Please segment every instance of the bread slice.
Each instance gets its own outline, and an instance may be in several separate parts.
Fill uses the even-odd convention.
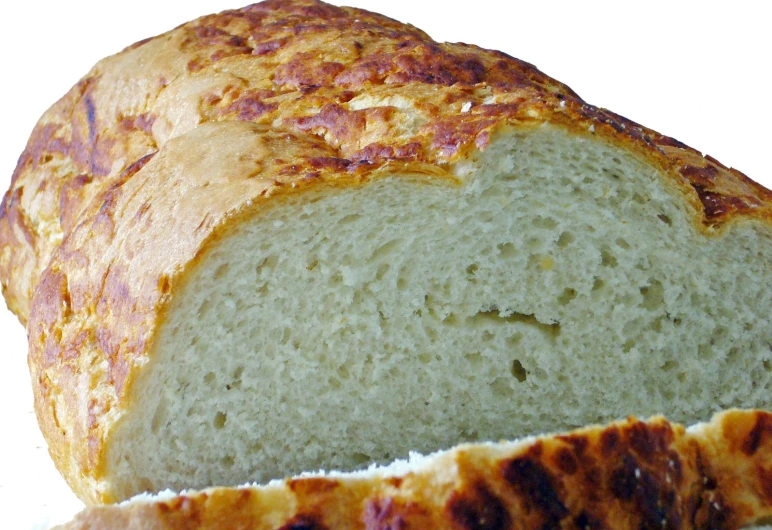
[[[310,530],[409,529],[488,530],[561,528],[598,529],[733,529],[770,520],[772,516],[772,414],[736,410],[716,415],[710,423],[697,425],[687,430],[658,416],[645,422],[633,418],[605,426],[588,427],[565,434],[494,444],[464,445],[425,457],[413,454],[409,462],[399,460],[387,467],[352,473],[309,474],[260,486],[248,485],[237,488],[215,488],[175,495],[167,491],[156,497],[142,495],[122,504],[89,508],[59,530],[136,529],[249,529],[253,530],[298,529]]]
[[[417,29],[374,14],[312,1],[271,1],[197,20],[105,59],[44,116],[30,139],[0,208],[0,278],[8,304],[27,325],[36,410],[56,464],[80,497],[90,503],[119,501],[141,492],[265,481],[318,468],[354,469],[463,442],[570,428],[632,414],[665,413],[675,421],[695,422],[724,407],[771,407],[772,210],[769,190],[674,140],[583,102],[571,89],[515,58],[467,45],[435,43]]]

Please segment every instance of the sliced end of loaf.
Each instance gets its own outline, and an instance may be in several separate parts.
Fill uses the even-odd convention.
[[[456,168],[460,184],[397,173],[342,190],[322,189],[289,196],[232,228],[207,247],[173,294],[145,367],[107,444],[107,486],[119,500],[140,492],[268,480],[319,468],[350,470],[407,456],[410,450],[432,451],[458,441],[490,440],[605,421],[631,413],[644,416],[662,412],[678,421],[691,422],[730,406],[769,406],[772,332],[765,324],[772,297],[769,267],[772,251],[768,226],[751,220],[713,236],[696,228],[688,205],[664,183],[668,177],[635,155],[597,139],[545,126],[504,132],[483,152]]]

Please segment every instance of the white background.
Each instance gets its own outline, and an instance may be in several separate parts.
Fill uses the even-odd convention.
[[[439,41],[462,41],[500,50],[537,65],[542,71],[568,84],[588,102],[603,106],[704,151],[766,185],[772,186],[770,163],[772,111],[770,100],[772,36],[764,2],[661,2],[534,2],[478,0],[432,2],[391,0],[352,0],[338,3],[354,4],[416,25]],[[3,28],[0,39],[0,193],[7,189],[14,166],[38,117],[101,58],[143,38],[162,32],[197,16],[241,5],[237,0],[217,0],[104,2],[72,0],[65,2],[8,2],[0,12]],[[26,367],[26,337],[23,329],[9,312],[0,310],[0,505],[4,528],[44,528],[67,519],[81,507],[51,464],[34,419]]]

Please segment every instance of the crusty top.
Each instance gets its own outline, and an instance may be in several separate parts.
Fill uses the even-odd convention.
[[[145,529],[168,530],[426,530],[540,530],[548,528],[636,530],[733,529],[760,522],[772,516],[772,415],[755,411],[729,411],[689,432],[659,417],[644,422],[633,419],[603,427],[584,428],[564,435],[545,437],[516,445],[465,445],[435,457],[403,474],[293,478],[261,488],[215,488],[156,501],[138,500],[122,506],[103,506],[87,509],[58,530]]]
[[[288,131],[310,133],[324,138],[342,173],[393,163],[423,163],[447,169],[469,150],[483,149],[498,126],[550,121],[629,146],[664,167],[700,213],[696,222],[714,227],[737,216],[770,217],[770,192],[741,174],[684,145],[605,110],[586,104],[570,88],[548,77],[529,64],[501,53],[463,44],[438,44],[418,29],[363,10],[337,7],[313,0],[270,0],[244,8],[201,18],[138,44],[102,61],[40,119],[19,162],[0,208],[0,280],[7,303],[23,323],[28,319],[33,292],[40,275],[56,249],[95,197],[119,181],[125,168],[200,124],[211,121],[249,121]]]
[[[529,65],[504,54],[462,44],[437,44],[415,28],[361,10],[335,7],[312,0],[271,1],[202,18],[153,39],[136,44],[99,64],[42,118],[22,156],[0,210],[0,277],[7,303],[28,326],[31,369],[37,414],[53,459],[77,494],[89,503],[117,501],[106,466],[106,447],[112,427],[131,406],[131,385],[149,362],[168,299],[206,249],[241,218],[273,205],[290,192],[353,185],[393,172],[456,180],[455,164],[486,148],[493,134],[505,127],[524,128],[548,122],[585,135],[597,135],[647,158],[667,175],[665,184],[679,191],[705,234],[739,217],[772,218],[771,193],[743,175],[675,141],[583,102],[574,92]]]

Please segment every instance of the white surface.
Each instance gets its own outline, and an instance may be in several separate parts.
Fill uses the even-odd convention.
[[[487,0],[430,2],[395,0],[350,0],[339,4],[353,4],[415,24],[437,40],[462,41],[498,49],[535,64],[548,74],[568,84],[587,101],[601,105],[702,150],[772,188],[769,157],[772,117],[770,98],[772,75],[768,54],[772,47],[765,2],[738,2],[722,3],[658,1],[633,4],[625,2],[518,2]],[[7,188],[16,161],[38,117],[100,58],[144,37],[160,33],[196,16],[240,5],[239,0],[192,0],[185,2],[142,0],[121,3],[74,0],[67,2],[14,2],[3,5],[0,47],[3,51],[0,97],[3,111],[0,127],[0,194]],[[0,459],[0,506],[5,528],[44,528],[68,518],[81,507],[52,465],[34,420],[25,361],[26,341],[23,329],[9,312],[0,310],[0,397],[3,431]]]

